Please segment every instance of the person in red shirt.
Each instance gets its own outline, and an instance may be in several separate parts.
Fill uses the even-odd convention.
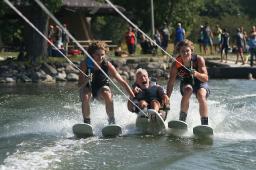
[[[135,34],[132,30],[132,27],[129,27],[128,31],[125,35],[126,42],[129,54],[131,54],[131,55],[135,53],[135,46],[136,38]]]

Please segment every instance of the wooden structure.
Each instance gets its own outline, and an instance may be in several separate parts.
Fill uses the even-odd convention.
[[[114,44],[112,44],[112,40],[78,40],[77,42],[84,48],[88,48],[91,43],[100,42],[98,41],[103,42],[105,42],[106,43],[108,48],[111,50],[116,48],[118,46]],[[72,43],[68,43],[70,44],[68,45],[69,49],[78,49],[77,45],[73,42]]]
[[[93,35],[91,31],[91,20],[93,16],[110,15],[117,15],[116,11],[109,5],[108,4],[99,2],[95,0],[63,0],[63,5],[60,10],[55,14],[62,23],[66,23],[68,29],[76,39],[83,40],[90,40],[94,39]],[[125,12],[124,8],[117,6],[118,7],[120,11]]]

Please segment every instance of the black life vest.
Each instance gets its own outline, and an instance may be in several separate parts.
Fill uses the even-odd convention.
[[[90,64],[90,67],[88,67],[88,63],[86,63],[87,65],[87,75],[90,74],[92,74],[92,81],[90,82],[92,90],[93,96],[96,96],[99,89],[104,86],[109,86],[109,79],[105,76],[101,70],[95,70]],[[108,61],[104,60],[103,61],[100,65],[101,69],[108,75]]]
[[[158,85],[150,85],[149,88],[145,89],[143,89],[141,88],[142,91],[137,94],[136,93],[135,99],[139,100],[137,101],[144,100],[146,101],[149,102],[155,99],[156,100],[158,100],[161,104],[161,99],[164,94],[164,91],[162,87]],[[135,83],[133,86],[133,87],[137,87],[136,86],[140,88],[140,86],[139,85]]]

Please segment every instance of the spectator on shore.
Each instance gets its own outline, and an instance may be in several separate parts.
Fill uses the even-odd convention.
[[[134,52],[136,52],[136,48],[138,43],[138,37],[140,36],[139,32],[136,28],[132,28],[132,32],[134,33],[135,37],[134,50]]]
[[[61,49],[63,45],[62,38],[62,30],[57,24],[55,27],[55,38],[56,42],[55,40],[55,45],[60,49]]]
[[[126,42],[128,50],[128,52],[130,55],[134,55],[135,51],[135,45],[136,41],[135,32],[134,34],[133,30],[131,26],[128,28],[128,32],[126,32],[125,37]]]
[[[141,53],[144,54],[152,54],[153,52],[154,48],[153,44],[149,41],[151,40],[146,39],[146,38],[143,34],[141,37],[140,47],[141,45]]]
[[[161,48],[161,35],[158,28],[156,28],[155,32],[154,37],[153,37],[156,44],[152,43],[153,47],[153,54],[157,54],[158,48],[159,45]]]
[[[223,62],[223,50],[225,53],[225,63],[227,63],[227,59],[229,48],[229,37],[230,39],[229,33],[225,30],[227,29],[223,29],[223,31],[221,35],[221,62]]]
[[[168,23],[164,23],[164,25],[162,29],[161,30],[162,39],[161,40],[161,47],[164,48],[162,49],[166,51],[168,47],[168,45],[170,34],[167,24]]]
[[[244,50],[243,48],[244,52],[248,52],[248,47],[247,43],[248,37],[247,32],[245,31],[243,26],[240,26],[240,30],[241,32],[244,36],[243,44]]]
[[[256,58],[256,32],[252,32],[252,33],[248,41],[249,48],[250,54],[250,66],[253,67],[254,61],[255,56]]]
[[[55,40],[56,42],[55,37],[55,33],[54,26],[53,25],[49,25],[48,35],[48,39],[51,43],[49,43],[48,41],[48,56],[52,56],[52,52],[53,48],[51,44],[52,43],[55,44]]]
[[[179,42],[184,40],[185,38],[185,30],[181,25],[181,23],[179,23],[178,22],[177,27],[175,31],[174,46],[175,49],[176,44],[179,43]]]
[[[203,34],[204,26],[202,25],[200,26],[199,35],[198,41],[200,53],[202,53],[204,44],[203,40],[204,42],[204,32]]]
[[[252,26],[251,35],[254,33],[256,33],[256,26],[254,25]]]
[[[216,25],[216,26],[213,32],[213,44],[215,52],[216,54],[219,50],[220,52],[220,48],[221,36],[222,30],[219,25]]]
[[[213,46],[213,34],[211,29],[209,25],[207,24],[209,23],[205,23],[205,25],[203,31],[203,35],[204,39],[203,37],[204,49],[204,54],[207,55],[208,47],[209,45],[210,49],[211,54],[213,54],[213,48],[212,50]]]
[[[241,58],[242,65],[246,64],[245,63],[243,55],[244,43],[244,37],[243,33],[242,33],[240,28],[237,28],[237,32],[235,37],[236,41],[236,52],[237,56],[235,64],[237,64],[239,59],[239,55]]]
[[[63,47],[66,53],[68,54],[68,49],[69,37],[65,31],[67,30],[67,25],[65,24],[63,24],[64,30],[62,32],[62,37]]]
[[[54,34],[55,34],[54,26],[53,25],[49,25],[48,35],[48,39],[53,43],[55,42],[55,38]]]
[[[156,43],[160,46],[161,46],[161,35],[158,29],[156,29],[155,32],[154,39]]]

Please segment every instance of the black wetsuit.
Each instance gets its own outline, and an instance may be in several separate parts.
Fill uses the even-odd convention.
[[[101,87],[105,86],[109,86],[109,81],[107,77],[103,74],[101,70],[97,70],[93,69],[91,72],[92,74],[92,78],[91,85],[90,87],[88,83],[87,86],[88,88],[89,86],[92,90],[92,93],[93,97],[97,97],[98,91],[99,91]],[[103,60],[103,61],[100,66],[103,71],[107,74],[108,74],[108,61]],[[89,70],[87,70],[87,74],[89,74]]]

